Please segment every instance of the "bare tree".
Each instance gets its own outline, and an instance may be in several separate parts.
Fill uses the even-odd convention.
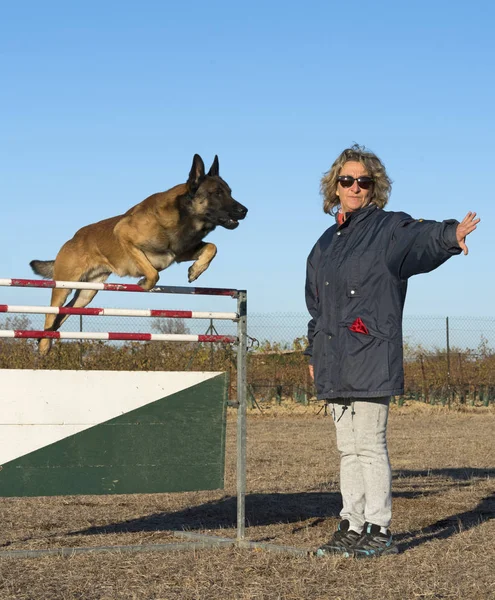
[[[159,333],[168,334],[189,334],[190,330],[185,323],[184,319],[180,318],[157,318],[152,320],[151,324],[152,330]]]
[[[8,316],[3,323],[0,323],[0,330],[26,330],[30,329],[32,325],[31,321],[28,317],[24,316]]]

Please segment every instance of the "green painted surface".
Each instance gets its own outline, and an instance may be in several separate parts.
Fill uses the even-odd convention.
[[[224,488],[225,437],[227,394],[227,375],[223,374],[198,384],[54,443],[3,465],[0,475],[0,496],[47,496],[54,495],[151,493],[217,489]]]

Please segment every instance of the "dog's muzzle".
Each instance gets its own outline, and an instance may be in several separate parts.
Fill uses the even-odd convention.
[[[242,205],[240,203],[236,202],[233,208],[229,212],[227,217],[220,220],[220,225],[228,229],[234,229],[239,226],[239,221],[245,218],[247,214],[248,209]]]
[[[227,229],[234,229],[238,226],[240,221],[247,215],[247,208],[238,202],[234,202],[234,205],[221,213],[216,218],[216,224],[226,228]]]
[[[248,210],[247,208],[242,205],[238,203],[237,202],[237,206],[234,209],[231,214],[232,217],[238,219],[236,220],[241,220],[245,218],[247,214]]]

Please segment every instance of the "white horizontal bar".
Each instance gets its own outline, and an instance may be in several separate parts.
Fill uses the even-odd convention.
[[[81,316],[114,316],[170,318],[175,318],[152,313],[162,309],[131,309],[108,308],[91,309],[101,311],[99,314],[83,315]],[[16,305],[8,305],[5,310],[0,312],[13,313],[42,314],[60,314],[59,307],[28,306]],[[182,311],[180,312],[191,312],[187,317],[183,315],[180,318],[214,319],[221,320],[236,320],[238,317],[237,313],[231,312],[212,312],[190,311]],[[170,312],[179,312],[171,309]],[[165,312],[169,309],[163,309]]]

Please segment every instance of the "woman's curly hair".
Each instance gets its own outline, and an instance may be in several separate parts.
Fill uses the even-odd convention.
[[[337,179],[344,164],[349,161],[359,162],[364,166],[368,173],[374,180],[370,202],[374,203],[380,208],[384,208],[388,201],[391,192],[392,182],[386,172],[384,165],[376,155],[362,146],[355,144],[352,147],[345,149],[335,161],[329,171],[325,172],[321,180],[320,191],[324,199],[323,206],[324,213],[335,214],[335,208],[340,205],[340,200],[336,193],[338,183]]]

